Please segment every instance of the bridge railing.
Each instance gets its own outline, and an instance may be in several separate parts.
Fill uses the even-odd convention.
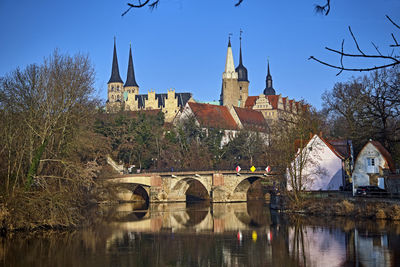
[[[193,172],[200,171],[198,172],[204,171],[211,172],[209,171],[222,172],[236,172],[235,170],[236,166],[235,166],[230,169],[225,167],[224,168],[220,168],[216,167],[210,168],[192,167],[188,168],[181,168],[177,167],[177,168],[173,167],[157,168],[144,169],[138,170],[140,169],[135,169],[131,172],[128,172],[128,170],[125,170],[125,174],[146,173],[161,173],[182,172]],[[255,166],[255,172],[259,173],[262,172],[266,173],[266,169],[265,171],[266,166],[262,167],[258,166]],[[241,169],[241,172],[251,172],[251,167],[253,166],[244,166],[240,165]],[[273,167],[271,172],[269,173],[275,173],[275,174],[279,172],[278,168]]]

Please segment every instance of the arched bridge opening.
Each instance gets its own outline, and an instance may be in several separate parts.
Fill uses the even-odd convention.
[[[240,198],[242,199],[251,201],[252,200],[264,200],[265,198],[265,191],[264,187],[262,183],[264,179],[262,177],[258,176],[251,176],[241,181],[236,187],[233,193],[233,195],[237,197],[235,198]]]
[[[142,202],[146,204],[147,205],[148,204],[150,199],[149,196],[149,187],[138,184],[126,183],[128,184],[119,184],[117,190],[117,194],[119,199],[123,201],[136,202]]]
[[[187,202],[209,201],[210,201],[210,196],[208,191],[204,185],[198,180],[194,178],[184,178],[177,183],[174,188],[173,191],[177,192],[178,196],[179,197]]]

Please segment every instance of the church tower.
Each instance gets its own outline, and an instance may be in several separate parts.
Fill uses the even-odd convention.
[[[270,73],[269,60],[268,62],[268,69],[266,79],[266,87],[263,92],[265,96],[266,95],[275,95],[276,93],[273,87],[272,82],[272,77]]]
[[[241,43],[242,39],[241,35],[242,31],[240,33],[240,47],[239,64],[236,69],[235,69],[238,74],[239,97],[239,102],[238,107],[244,107],[245,105],[246,100],[248,96],[248,90],[249,86],[248,75],[247,69],[244,67],[242,59],[242,47]]]
[[[111,112],[116,111],[121,108],[121,104],[123,100],[123,82],[120,76],[119,71],[117,56],[116,47],[116,41],[114,36],[114,49],[113,54],[112,69],[111,76],[108,82],[108,96],[107,105],[106,107],[108,112]]]
[[[126,103],[125,108],[127,110],[135,110],[139,107],[137,107],[137,102],[135,105],[135,96],[140,93],[139,92],[139,87],[135,79],[134,66],[133,67],[132,51],[131,46],[130,44],[129,54],[128,67],[127,74],[127,78],[124,86],[123,99]]]
[[[238,106],[240,96],[239,92],[238,79],[238,74],[235,70],[232,51],[230,37],[229,38],[225,67],[225,71],[223,72],[222,87],[220,98],[220,104],[226,106]]]

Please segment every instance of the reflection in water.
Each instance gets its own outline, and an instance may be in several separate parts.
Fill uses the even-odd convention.
[[[385,222],[356,222],[344,218],[334,219],[303,217],[285,217],[272,211],[262,202],[249,202],[247,203],[214,204],[194,203],[145,204],[128,203],[119,205],[104,211],[106,219],[98,226],[74,232],[52,233],[47,232],[33,235],[21,233],[1,239],[0,248],[0,265],[5,266],[398,266],[400,258],[400,224]]]

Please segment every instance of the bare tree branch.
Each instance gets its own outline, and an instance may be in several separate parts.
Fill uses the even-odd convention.
[[[330,0],[327,0],[325,5],[315,5],[315,12],[318,13],[326,15],[328,15],[330,11]]]
[[[316,61],[326,66],[337,69],[345,71],[358,71],[360,72],[369,71],[381,69],[389,67],[392,67],[397,65],[400,64],[400,61],[394,62],[394,63],[377,66],[368,68],[347,68],[340,66],[333,65],[326,62],[320,60],[312,56],[311,56],[308,58]]]
[[[387,19],[396,27],[399,29],[400,29],[400,26],[395,23],[388,15],[386,15]]]
[[[144,0],[146,1],[142,3],[141,0],[138,0],[138,4],[128,3],[126,4],[129,6],[128,9],[120,16],[123,16],[129,12],[132,8],[141,8],[147,6],[152,10],[156,8],[158,5],[160,0],[154,0],[154,1],[150,3],[151,0]]]
[[[399,47],[400,46],[395,37],[392,32],[391,35],[395,43],[395,45],[390,45],[390,47]]]
[[[361,50],[355,37],[352,31],[350,26],[349,25],[349,30],[354,42],[355,42],[355,44],[359,52],[364,56],[365,56],[364,52]]]
[[[343,68],[344,67],[343,62],[343,58],[344,44],[344,38],[342,41],[341,52],[341,54],[342,52],[340,61],[341,63],[341,67]],[[336,75],[340,75],[340,73],[344,70],[340,70],[338,74]]]
[[[339,75],[344,71],[361,71],[359,72],[376,70],[395,66],[400,64],[400,59],[399,55],[395,53],[394,48],[389,55],[386,56],[382,54],[378,47],[375,43],[371,42],[377,53],[370,53],[366,54],[360,47],[358,43],[357,39],[353,33],[350,26],[348,27],[351,36],[358,51],[358,53],[348,53],[344,51],[344,39],[342,42],[341,51],[327,47],[324,48],[336,54],[340,55],[340,65],[332,64],[316,58],[314,56],[310,56],[309,58],[319,63],[332,68],[341,70],[336,74]],[[377,65],[370,67],[361,68],[354,67],[356,68],[345,67],[343,63],[343,58],[361,58],[378,59],[389,61],[389,62]],[[389,47],[394,47],[396,48],[400,46],[392,32],[391,35],[395,43],[394,45],[389,45]],[[386,15],[387,19],[396,27],[400,29],[399,25],[396,24],[390,17]]]
[[[238,1],[235,5],[235,7],[241,6],[239,5],[244,1],[242,0],[238,0]]]
[[[371,41],[372,44],[375,48],[378,54],[382,57],[383,57],[382,53],[380,52],[377,45],[376,45],[372,42]]]

